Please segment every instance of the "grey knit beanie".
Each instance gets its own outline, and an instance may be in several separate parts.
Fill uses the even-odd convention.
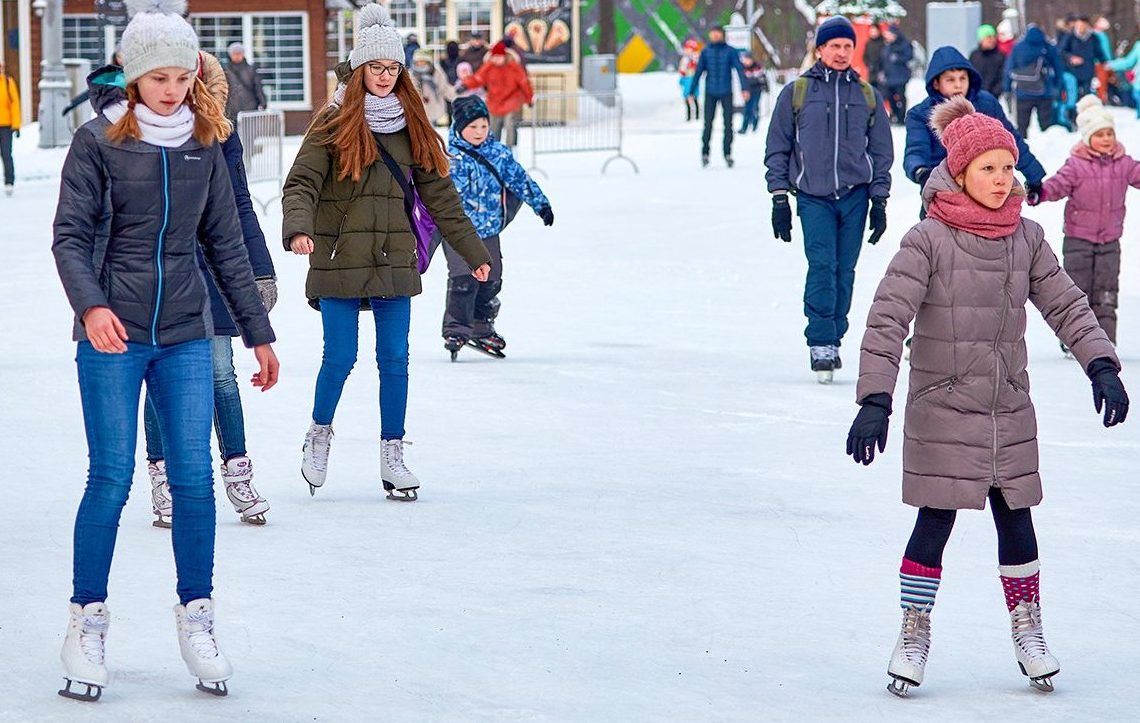
[[[404,63],[405,55],[402,42],[387,8],[381,5],[373,3],[365,6],[356,14],[356,28],[354,34],[354,49],[351,51],[349,61],[351,69],[355,70],[360,66],[373,61],[382,60]]]
[[[128,84],[153,70],[165,67],[174,67],[196,70],[198,66],[199,42],[194,30],[183,17],[186,10],[186,0],[125,0],[131,19],[122,34],[121,49],[125,79]]]

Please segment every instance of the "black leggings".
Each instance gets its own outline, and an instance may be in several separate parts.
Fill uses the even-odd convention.
[[[1030,508],[1009,509],[999,488],[991,487],[988,495],[998,537],[998,557],[1000,565],[1022,565],[1038,559],[1038,550]],[[916,523],[905,552],[907,559],[925,566],[938,568],[942,567],[942,555],[956,519],[956,510],[949,510],[923,507],[919,509]]]

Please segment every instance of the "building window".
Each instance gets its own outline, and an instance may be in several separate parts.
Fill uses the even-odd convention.
[[[310,99],[307,56],[309,47],[306,31],[306,16],[301,13],[249,13],[239,14],[191,15],[190,21],[198,35],[201,48],[227,62],[227,49],[230,44],[240,42],[245,46],[247,59],[257,70],[270,106],[283,109],[308,109],[311,103]]]
[[[417,4],[416,0],[391,0],[387,4],[389,13],[397,28],[400,35],[404,37],[410,32],[415,32],[418,24],[417,19]]]
[[[62,48],[63,58],[79,58],[89,60],[93,69],[101,67],[109,60],[113,51],[113,40],[111,47],[107,47],[107,36],[104,27],[95,16],[73,15],[64,15],[63,20],[63,44]],[[115,28],[115,41],[121,34],[121,29]]]
[[[326,19],[326,71],[332,71],[337,64],[348,59],[353,46],[353,16],[351,11],[341,10],[328,12]]]
[[[458,0],[455,4],[460,38],[465,41],[471,33],[477,31],[483,33],[484,39],[489,39],[491,35],[491,22],[492,0]]]

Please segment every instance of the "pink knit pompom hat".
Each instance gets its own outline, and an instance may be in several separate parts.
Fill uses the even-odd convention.
[[[951,175],[957,177],[978,156],[990,150],[1005,149],[1011,153],[1016,164],[1018,151],[1014,137],[997,119],[977,112],[972,104],[963,96],[956,96],[938,105],[931,114],[930,125],[947,150],[947,164]]]

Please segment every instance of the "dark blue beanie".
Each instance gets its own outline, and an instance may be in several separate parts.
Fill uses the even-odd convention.
[[[849,20],[841,16],[835,16],[830,18],[820,25],[816,31],[815,44],[817,48],[821,47],[831,40],[845,38],[851,40],[854,44],[856,41],[856,35],[854,27]]]
[[[483,99],[477,96],[464,96],[456,99],[453,103],[453,127],[459,134],[471,123],[479,118],[489,118],[489,111]]]

